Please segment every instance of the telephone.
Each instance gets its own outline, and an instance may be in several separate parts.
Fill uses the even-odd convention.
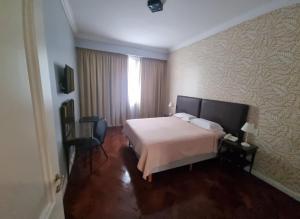
[[[229,140],[233,142],[236,142],[238,139],[238,137],[233,136],[233,135],[229,133],[225,135],[224,138],[225,139]]]

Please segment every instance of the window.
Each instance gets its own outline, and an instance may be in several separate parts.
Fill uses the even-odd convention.
[[[132,56],[128,56],[128,92],[129,106],[132,107],[139,106],[141,97],[141,85],[140,66],[140,58],[138,57]]]

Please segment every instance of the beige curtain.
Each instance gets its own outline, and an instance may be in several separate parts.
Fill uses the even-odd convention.
[[[151,59],[145,58],[141,58],[141,97],[140,114],[141,118],[163,116],[166,99],[166,82],[167,78],[166,71],[166,61]]]
[[[127,56],[125,55],[109,53],[79,48],[77,50],[79,79],[80,97],[80,108],[81,116],[88,116],[97,115],[106,119],[109,126],[119,126],[123,124],[127,117],[128,100],[127,77]]]

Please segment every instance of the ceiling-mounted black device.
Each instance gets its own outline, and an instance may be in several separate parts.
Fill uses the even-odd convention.
[[[154,12],[162,11],[163,9],[163,2],[162,4],[161,0],[148,0],[148,6],[151,11],[151,12],[155,13]]]

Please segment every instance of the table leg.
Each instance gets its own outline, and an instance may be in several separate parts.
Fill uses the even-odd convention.
[[[93,170],[93,149],[90,149],[89,153],[90,155],[89,160],[90,158],[90,174],[92,174]]]
[[[254,161],[256,154],[256,150],[252,155],[250,168],[249,171],[250,175],[251,174]]]

